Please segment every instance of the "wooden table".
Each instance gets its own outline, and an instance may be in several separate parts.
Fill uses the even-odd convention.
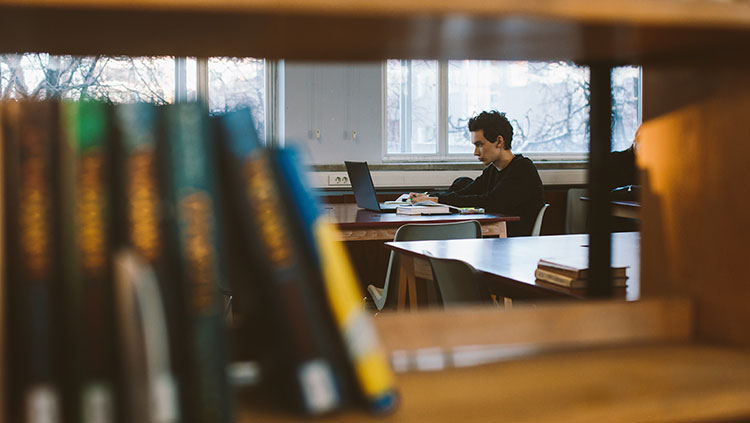
[[[585,298],[584,290],[567,288],[542,282],[537,282],[534,275],[539,259],[543,257],[553,257],[577,255],[588,257],[588,234],[568,235],[495,239],[482,239],[433,241],[387,242],[386,246],[413,260],[402,260],[403,265],[401,285],[408,288],[410,308],[416,306],[417,302],[413,297],[426,290],[416,285],[417,278],[428,279],[432,277],[427,255],[442,258],[459,259],[472,265],[486,277],[486,282],[494,294],[513,299],[538,299]],[[616,294],[628,300],[637,300],[640,295],[639,285],[640,263],[640,234],[636,232],[612,233],[612,266],[627,266],[627,288],[616,289]]]
[[[618,201],[610,201],[610,214],[613,216],[637,220],[639,220],[640,212],[641,207],[639,201],[620,200]],[[588,202],[589,198],[584,196],[585,197],[580,197],[580,200]]]
[[[640,215],[640,203],[635,201],[611,201],[611,214],[614,216],[638,220]]]
[[[492,213],[467,215],[456,214],[444,215],[400,215],[393,213],[380,213],[361,209],[355,204],[329,204],[324,206],[324,212],[337,223],[341,234],[342,240],[347,241],[370,241],[374,240],[389,241],[393,240],[397,229],[404,224],[413,223],[440,223],[476,220],[482,225],[482,232],[484,237],[493,236],[503,238],[507,236],[506,222],[521,220],[516,216],[507,216]]]

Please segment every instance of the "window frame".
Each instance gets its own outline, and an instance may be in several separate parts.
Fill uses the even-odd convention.
[[[381,105],[382,125],[381,158],[384,163],[444,162],[461,163],[477,161],[473,154],[448,154],[448,111],[449,107],[448,84],[448,59],[437,60],[438,66],[438,108],[437,125],[438,129],[437,152],[436,154],[388,153],[387,111],[388,79],[387,59],[382,62],[381,71],[381,84],[382,98]],[[524,156],[536,161],[559,162],[587,162],[589,158],[589,152],[563,152],[553,153],[523,152]],[[637,126],[642,123],[642,102],[643,69],[639,66],[637,120]],[[402,61],[411,59],[398,59]]]
[[[279,69],[281,67],[278,61],[274,61],[264,58],[252,58],[264,61],[264,91],[265,95],[264,102],[265,136],[262,142],[267,146],[273,146],[277,144],[275,140],[279,139],[278,103],[279,95],[278,85]],[[198,57],[196,67],[197,93],[198,99],[208,107],[210,91],[209,70],[208,68],[210,57]]]

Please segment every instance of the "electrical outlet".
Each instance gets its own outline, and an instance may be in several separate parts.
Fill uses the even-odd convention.
[[[329,175],[328,178],[328,185],[331,186],[346,186],[350,185],[350,182],[348,176],[344,175]]]

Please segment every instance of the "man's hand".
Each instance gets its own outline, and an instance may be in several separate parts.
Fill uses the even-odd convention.
[[[437,202],[439,198],[435,197],[431,197],[426,195],[426,193],[417,193],[411,192],[409,195],[411,201],[414,203],[425,201],[430,201]]]

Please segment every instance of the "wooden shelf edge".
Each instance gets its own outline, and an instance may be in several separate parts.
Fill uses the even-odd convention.
[[[470,0],[466,2],[417,0],[412,2],[367,0],[319,0],[307,3],[294,0],[251,0],[206,2],[197,0],[73,0],[0,0],[0,52],[46,52],[51,54],[148,56],[152,55],[253,57],[309,61],[368,61],[390,59],[419,59],[567,60],[585,64],[605,61],[615,65],[654,63],[727,63],[748,62],[743,53],[750,38],[750,4],[737,2],[626,0],[592,3],[587,0],[535,0],[527,2]]]
[[[694,1],[674,0],[610,0],[606,2],[592,2],[588,0],[530,0],[523,2],[500,0],[489,2],[482,0],[469,0],[458,2],[451,0],[419,0],[408,2],[397,0],[310,0],[302,2],[295,0],[217,0],[209,2],[201,0],[0,0],[0,8],[20,8],[31,11],[48,9],[97,11],[104,10],[139,11],[147,12],[164,11],[172,13],[199,12],[222,12],[252,14],[328,16],[371,16],[382,17],[453,16],[495,18],[522,18],[633,25],[672,25],[679,26],[750,27],[750,4],[743,2]]]
[[[631,302],[613,301],[575,302],[515,307],[509,310],[490,308],[473,308],[425,311],[410,313],[379,313],[374,320],[381,339],[387,351],[414,350],[429,348],[449,349],[466,345],[505,346],[528,346],[553,349],[575,347],[588,347],[626,343],[687,341],[692,338],[694,313],[691,301],[681,298],[663,298]]]
[[[750,350],[686,343],[627,346],[551,353],[488,365],[438,371],[414,372],[399,375],[397,380],[403,401],[398,410],[390,416],[371,416],[363,412],[349,411],[319,419],[328,422],[352,422],[365,421],[404,422],[419,421],[452,422],[456,421],[493,422],[500,420],[518,422],[575,422],[606,421],[610,422],[731,420],[750,417]],[[240,407],[237,422],[301,420],[298,416],[284,412],[260,411],[246,405]]]

